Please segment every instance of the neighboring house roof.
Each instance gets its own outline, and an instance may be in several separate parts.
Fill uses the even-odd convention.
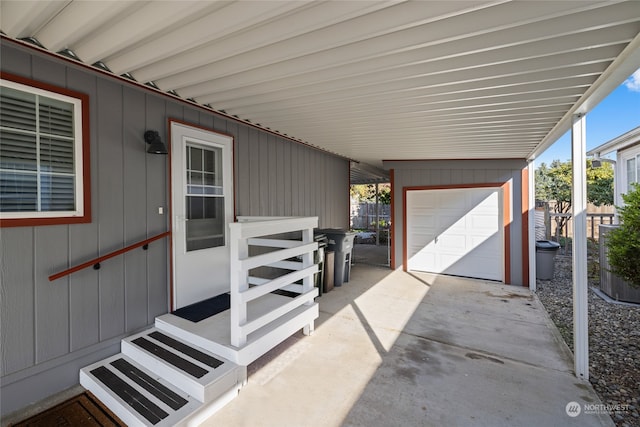
[[[594,156],[599,157],[616,151],[620,151],[637,144],[640,143],[640,126],[625,133],[598,146],[587,152],[587,156]]]
[[[38,2],[3,0],[0,4],[3,44],[8,38],[19,43],[35,43],[48,50],[154,87],[212,109],[360,162],[382,167],[382,160],[425,159],[476,159],[535,158],[570,128],[574,114],[585,114],[640,67],[640,8],[637,1],[542,1],[349,1],[236,1],[88,2],[79,0]]]

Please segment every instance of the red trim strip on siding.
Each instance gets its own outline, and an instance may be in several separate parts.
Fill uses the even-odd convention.
[[[403,237],[403,271],[408,271],[408,266],[407,243],[407,237],[408,233],[407,220],[407,191],[411,191],[411,188],[405,187],[403,189],[402,211],[403,217],[403,227],[402,231]]]
[[[504,240],[504,284],[511,284],[511,248],[510,244],[511,220],[511,187],[508,181],[501,186],[503,191],[503,218]]]
[[[517,158],[512,158],[433,158],[411,159],[383,159],[382,162],[419,162],[442,161],[511,161],[515,160],[520,161],[524,161],[524,158]]]
[[[529,220],[529,172],[528,168],[524,168],[521,175],[522,213],[522,228],[521,232],[522,238],[522,284],[526,287],[530,287],[529,278]]]
[[[171,233],[169,237],[169,308],[168,306],[169,311],[174,311],[174,298],[173,294],[174,288],[174,266],[173,245],[174,243],[172,225],[173,227],[173,206],[172,183],[172,148],[171,119],[167,119],[167,149],[168,153],[167,158],[168,158],[167,179],[168,209],[169,217],[168,228]]]

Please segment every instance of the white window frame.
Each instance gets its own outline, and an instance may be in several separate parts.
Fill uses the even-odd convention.
[[[73,105],[73,124],[74,154],[73,158],[74,194],[74,203],[75,209],[66,211],[47,211],[39,210],[16,212],[0,212],[1,226],[42,225],[82,222],[90,222],[90,207],[86,202],[90,203],[90,200],[84,200],[89,195],[85,191],[85,185],[91,185],[84,180],[88,180],[88,171],[84,170],[87,165],[88,145],[84,140],[85,136],[85,123],[88,105],[83,104],[88,102],[88,98],[82,94],[78,94],[79,98],[64,93],[74,93],[68,90],[34,82],[28,82],[24,79],[3,74],[3,78],[0,78],[0,85],[20,91],[61,101]],[[40,180],[38,179],[38,192],[40,192]],[[12,79],[14,79],[25,81],[25,84]],[[37,169],[36,174],[40,175],[41,171]],[[41,209],[39,200],[37,209]],[[39,137],[39,131],[36,131],[36,136]]]
[[[628,160],[635,159],[636,164],[634,173],[635,175],[635,182],[640,184],[640,173],[637,172],[640,168],[640,145],[624,151],[620,153],[620,161],[619,161],[622,170],[620,175],[621,185],[618,193],[622,194],[626,194],[629,190],[630,182],[628,179],[628,171],[627,164]]]

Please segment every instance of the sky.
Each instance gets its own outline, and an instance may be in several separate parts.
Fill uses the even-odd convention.
[[[586,141],[587,151],[600,145],[630,130],[640,126],[640,68],[622,84],[611,93],[592,110],[586,115]],[[536,167],[543,162],[549,165],[555,158],[562,161],[571,160],[571,134],[570,130],[536,159]]]

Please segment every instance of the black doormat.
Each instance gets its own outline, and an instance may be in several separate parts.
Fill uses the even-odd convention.
[[[226,293],[175,310],[172,314],[192,322],[199,322],[207,318],[226,310],[230,309],[230,294]]]
[[[94,396],[90,392],[85,392],[53,407],[18,423],[12,425],[12,427],[40,427],[63,426],[88,426],[123,427],[127,426],[112,413]]]

